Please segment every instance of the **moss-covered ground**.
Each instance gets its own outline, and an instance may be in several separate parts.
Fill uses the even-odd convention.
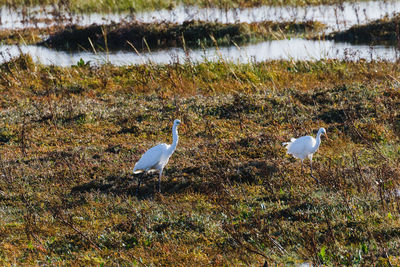
[[[194,64],[152,65],[117,67],[110,65],[95,67],[83,64],[68,68],[36,65],[25,56],[0,65],[0,263],[6,265],[172,265],[176,266],[211,265],[217,266],[279,264],[297,264],[304,262],[327,265],[400,266],[400,226],[399,187],[400,81],[398,63],[337,61],[299,62],[274,61],[256,64],[235,65],[224,62]],[[171,126],[174,118],[181,118],[180,142],[166,169],[162,182],[162,194],[156,194],[157,176],[148,176],[136,196],[136,178],[131,173],[134,164],[145,150],[160,142],[171,143]],[[304,175],[300,171],[300,162],[286,155],[282,142],[307,134],[315,135],[319,127],[325,127],[328,135],[314,157],[314,171],[321,184],[315,184],[306,167]]]

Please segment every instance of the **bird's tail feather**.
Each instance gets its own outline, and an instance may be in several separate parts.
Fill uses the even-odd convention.
[[[136,164],[133,169],[133,174],[136,174],[144,172],[142,171],[144,170],[138,169],[136,168]]]
[[[292,142],[296,141],[296,138],[291,138],[290,142],[283,142],[282,145],[286,146],[291,144]]]

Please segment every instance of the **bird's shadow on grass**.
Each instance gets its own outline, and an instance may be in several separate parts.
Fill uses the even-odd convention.
[[[142,182],[138,194],[137,193],[138,178],[142,174],[136,175],[131,174],[122,176],[114,175],[108,176],[104,178],[98,179],[76,186],[71,189],[71,194],[76,194],[88,192],[98,192],[106,194],[114,194],[132,196],[136,196],[139,200],[152,199],[155,195],[159,194],[158,189],[158,174],[149,174],[141,176]],[[207,190],[207,188],[194,183],[186,178],[182,178],[171,174],[171,176],[163,177],[161,183],[161,194],[165,195],[176,194],[186,191],[202,192]]]
[[[183,168],[184,169],[173,167],[169,168],[162,177],[161,186],[161,195],[167,195],[178,194],[186,192],[198,193],[208,195],[223,192],[223,187],[231,183],[258,183],[257,177],[262,178],[268,177],[277,171],[276,167],[261,161],[251,161],[237,166],[233,166],[233,170],[226,172],[224,166],[231,164],[228,162],[216,162],[214,166],[195,166]],[[133,175],[134,174],[119,175],[112,175],[75,186],[71,190],[71,194],[76,194],[88,192],[98,192],[108,194],[135,196],[142,200],[151,199],[158,194],[158,173],[141,175],[143,174]],[[138,194],[137,191],[138,180],[141,176],[142,181]]]

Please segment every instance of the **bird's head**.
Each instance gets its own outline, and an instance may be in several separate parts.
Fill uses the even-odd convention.
[[[319,133],[322,134],[323,134],[327,137],[326,131],[325,128],[323,128],[323,127],[319,129]]]
[[[175,119],[174,122],[174,126],[177,126],[181,124],[181,121],[179,119]]]

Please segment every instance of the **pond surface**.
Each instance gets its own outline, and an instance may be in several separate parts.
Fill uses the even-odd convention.
[[[348,28],[356,24],[362,24],[386,16],[391,17],[395,13],[400,11],[400,1],[389,1],[366,1],[354,3],[344,3],[340,5],[323,5],[303,7],[292,7],[288,6],[280,7],[263,6],[254,8],[231,9],[201,8],[194,6],[186,7],[182,5],[171,10],[165,10],[146,12],[141,12],[133,14],[126,13],[114,14],[102,14],[98,13],[84,14],[69,14],[64,11],[62,17],[57,16],[51,7],[46,7],[44,11],[39,7],[26,10],[22,9],[12,10],[4,7],[0,8],[0,28],[20,28],[29,26],[34,27],[44,27],[55,23],[53,19],[62,18],[62,24],[75,23],[82,25],[89,25],[93,23],[107,23],[111,21],[119,22],[125,20],[131,20],[135,19],[144,22],[154,22],[167,21],[180,23],[187,20],[194,20],[217,21],[226,23],[243,22],[255,22],[267,20],[274,21],[306,21],[311,20],[323,22],[328,25],[328,31]]]
[[[124,65],[148,63],[165,64],[176,62],[183,62],[189,59],[193,62],[212,61],[222,60],[237,63],[259,62],[261,61],[281,59],[288,60],[308,60],[331,59],[343,59],[355,61],[360,59],[373,60],[384,60],[393,61],[399,59],[399,53],[394,47],[359,45],[352,45],[348,43],[339,43],[332,41],[316,41],[300,39],[285,40],[269,41],[243,46],[239,48],[234,46],[230,47],[202,49],[189,49],[186,54],[182,48],[173,48],[165,50],[142,53],[139,55],[132,51],[124,51],[105,53],[99,53],[85,52],[71,53],[53,50],[44,47],[32,46],[20,46],[6,45],[0,46],[0,63],[8,60],[12,57],[18,56],[21,52],[30,54],[35,61],[48,65],[68,66],[76,64],[81,58],[86,62],[91,60],[91,64],[101,64],[109,62],[115,65]]]
[[[82,58],[85,62],[89,61],[93,64],[101,64],[107,62],[117,65],[138,64],[149,62],[160,64],[165,64],[189,59],[194,62],[224,60],[239,63],[255,62],[278,59],[291,60],[344,59],[353,60],[363,59],[372,60],[386,60],[393,61],[398,59],[398,52],[394,47],[359,45],[354,45],[347,43],[337,43],[333,41],[316,41],[293,38],[289,40],[268,41],[239,47],[229,47],[202,49],[190,49],[186,54],[183,49],[175,48],[144,53],[139,55],[132,51],[119,51],[107,53],[77,52],[72,53],[53,50],[44,47],[26,46],[0,45],[0,62],[4,62],[12,57],[18,56],[21,52],[30,54],[35,61],[48,65],[70,66],[75,64]],[[171,10],[165,10],[136,13],[134,15],[126,13],[118,14],[102,14],[98,13],[75,15],[65,13],[59,23],[77,23],[83,25],[88,25],[94,23],[108,23],[112,21],[117,22],[134,19],[144,22],[171,21],[180,23],[187,20],[200,20],[226,22],[254,22],[266,20],[279,21],[295,20],[300,21],[315,20],[323,22],[329,26],[328,31],[348,28],[355,24],[360,24],[386,16],[390,17],[400,10],[400,1],[366,1],[368,2],[348,3],[334,6],[326,5],[303,7],[274,7],[264,6],[255,8],[233,9],[226,10],[211,8],[185,7],[181,6]],[[31,26],[38,27],[44,27],[55,23],[52,19],[57,18],[50,6],[44,10],[38,7],[27,10],[12,10],[2,7],[0,11],[0,28],[6,28],[13,29]]]
[[[164,10],[151,12],[147,12],[136,14],[136,18],[140,21],[147,22],[163,21],[182,22],[186,20],[197,20],[216,21],[225,23],[244,22],[275,21],[279,22],[284,21],[311,21],[319,21],[327,25],[330,30],[346,29],[356,24],[361,24],[387,16],[392,17],[396,12],[400,12],[400,1],[366,1],[354,3],[344,3],[340,5],[322,5],[302,7],[293,7],[287,6],[283,7],[263,6],[254,8],[232,9],[223,10],[221,9],[201,9],[194,7],[179,7],[170,11]]]

